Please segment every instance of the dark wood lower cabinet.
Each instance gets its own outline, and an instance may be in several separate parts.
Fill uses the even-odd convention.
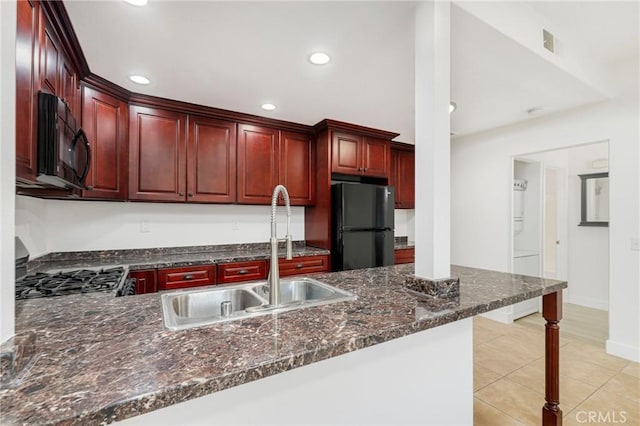
[[[267,261],[263,260],[258,260],[256,261],[250,261],[226,263],[218,265],[218,283],[222,284],[246,281],[265,279],[267,278]]]
[[[303,257],[295,257],[291,260],[279,259],[279,273],[281,277],[321,272],[329,272],[329,256],[305,256]]]
[[[216,283],[216,265],[201,265],[176,268],[168,268],[158,269],[158,290],[166,290],[193,287],[198,286],[211,285]]]
[[[130,272],[128,278],[132,278],[136,279],[136,294],[140,294],[151,293],[157,292],[157,278],[155,269],[148,270],[138,270]]]
[[[395,264],[415,263],[415,248],[405,248],[403,249],[396,249],[394,253],[395,260]]]

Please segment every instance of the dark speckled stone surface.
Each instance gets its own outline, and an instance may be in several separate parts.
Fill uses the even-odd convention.
[[[404,282],[414,272],[412,264],[317,275],[313,277],[357,294],[357,300],[176,332],[164,329],[159,293],[119,298],[101,294],[89,294],[16,302],[16,332],[35,331],[37,350],[40,356],[27,377],[16,388],[0,390],[0,424],[100,424],[130,417],[173,404],[414,333],[565,288],[565,282],[453,266],[451,274],[460,278],[460,296],[452,299],[417,296],[406,289]]]
[[[173,267],[268,259],[270,252],[268,243],[254,243],[250,244],[243,244],[158,248],[122,250],[67,252],[53,253],[30,261],[28,267],[29,272],[47,271],[62,269],[79,269],[87,267],[121,265],[127,265],[130,270],[137,270],[158,268]],[[306,246],[302,240],[293,243],[293,257],[307,256],[326,255],[330,254],[329,250]],[[280,258],[285,256],[284,243],[281,243]]]

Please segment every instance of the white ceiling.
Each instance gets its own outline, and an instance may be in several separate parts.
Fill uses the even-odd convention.
[[[135,7],[120,1],[69,1],[65,4],[92,72],[132,91],[253,114],[313,125],[325,117],[401,133],[397,140],[413,143],[414,137],[413,2],[175,2],[151,0],[146,7]],[[459,136],[531,118],[525,111],[531,107],[545,106],[543,113],[551,113],[602,99],[597,92],[486,25],[454,5],[452,9],[451,91],[459,109],[452,115],[452,130]],[[316,49],[331,54],[332,62],[320,67],[311,65],[306,58]],[[152,79],[150,86],[139,86],[127,80],[130,74],[142,74]],[[263,111],[259,106],[267,101],[278,106],[274,112]],[[559,16],[572,8],[578,13],[583,6],[575,3],[561,10]],[[542,7],[538,12],[552,14],[553,10]]]

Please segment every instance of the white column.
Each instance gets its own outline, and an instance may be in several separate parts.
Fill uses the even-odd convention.
[[[15,294],[14,286],[15,274],[14,243],[15,223],[15,99],[16,17],[16,1],[0,1],[0,91],[2,95],[0,101],[0,343],[14,336]]]
[[[450,120],[448,111],[450,100],[450,2],[446,1],[418,2],[415,13],[415,153],[416,168],[415,227],[415,273],[417,277],[433,279],[450,277]]]

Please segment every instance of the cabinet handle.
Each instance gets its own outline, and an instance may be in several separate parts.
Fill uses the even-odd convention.
[[[304,266],[303,265],[302,263],[298,263],[296,266],[296,269],[300,269]]]
[[[188,280],[192,280],[194,277],[193,275],[189,274],[183,276],[183,280],[188,281]]]
[[[189,192],[188,195],[189,197],[193,197],[194,196],[193,192]]]
[[[240,275],[246,275],[249,271],[246,269],[242,269],[237,272],[239,276]]]

